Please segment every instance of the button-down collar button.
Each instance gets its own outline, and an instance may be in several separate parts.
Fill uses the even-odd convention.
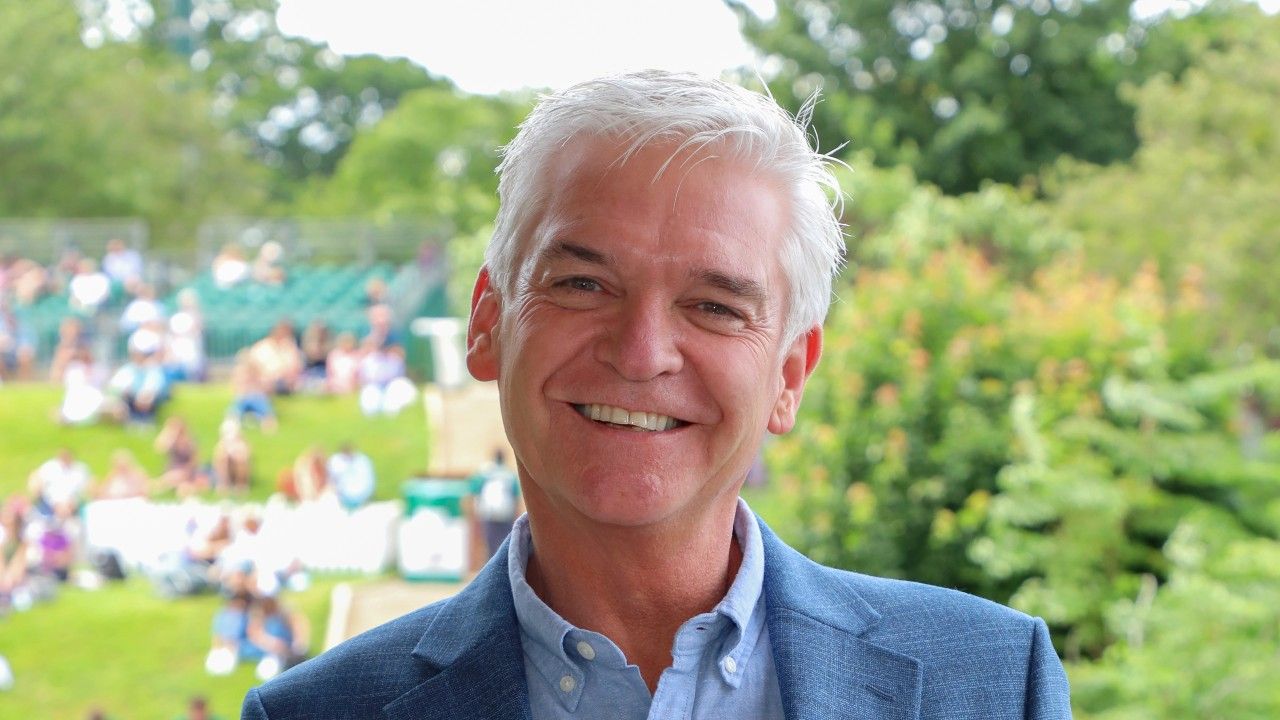
[[[593,647],[585,641],[579,641],[576,645],[577,652],[585,659],[589,661],[593,660],[596,656],[596,653]]]
[[[735,673],[737,669],[737,663],[732,656],[724,658],[723,665],[725,671],[731,674]]]
[[[565,675],[560,680],[559,686],[562,691],[566,693],[572,692],[576,686],[576,681],[571,675]]]

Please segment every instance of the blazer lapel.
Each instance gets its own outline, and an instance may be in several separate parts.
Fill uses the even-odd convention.
[[[386,720],[455,720],[459,718],[491,718],[495,720],[531,720],[520,637],[507,572],[507,554],[505,543],[473,582],[445,605],[433,620],[412,654],[426,666],[427,679],[383,708]]]
[[[833,571],[817,565],[784,544],[761,522],[765,553],[764,587],[769,638],[777,670],[784,712],[788,720],[851,718],[862,720],[912,720],[918,717],[922,686],[921,661],[876,645],[863,637],[878,623],[880,615]]]

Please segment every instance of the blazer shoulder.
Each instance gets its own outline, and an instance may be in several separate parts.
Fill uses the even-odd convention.
[[[422,682],[430,668],[411,654],[447,601],[443,600],[424,607],[360,634],[285,672],[255,689],[256,696],[246,699],[246,712],[251,698],[255,704],[255,717],[283,720],[297,718],[378,717],[382,707]]]
[[[966,632],[998,630],[1008,630],[1021,633],[1030,633],[1037,620],[1022,612],[987,599],[958,590],[910,581],[870,576],[841,570],[828,570],[841,575],[851,588],[865,599],[887,620],[898,618],[900,623],[914,623],[925,621],[926,625],[947,625],[966,628]]]
[[[1045,692],[1066,698],[1066,679],[1043,620],[989,600],[960,591],[912,582],[844,573],[844,578],[880,615],[880,621],[864,636],[867,640],[919,659],[932,678],[949,678],[943,685],[983,686],[987,692],[1009,692],[1012,698],[1025,700]],[[1060,717],[1053,713],[1034,717]],[[935,686],[925,696],[940,691]]]
[[[765,527],[766,560],[766,589],[769,601],[798,611],[822,623],[859,632],[866,628],[882,633],[927,631],[939,634],[996,629],[1020,634],[1028,640],[1035,622],[1033,618],[997,603],[960,591],[909,581],[877,577],[824,566],[806,557],[780,540]]]

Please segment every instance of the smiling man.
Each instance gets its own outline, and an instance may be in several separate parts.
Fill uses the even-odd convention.
[[[844,245],[828,193],[836,188],[825,158],[811,150],[803,128],[769,98],[733,86],[689,76],[647,71],[584,83],[542,100],[504,153],[497,227],[473,293],[466,362],[476,379],[496,382],[527,509],[503,548],[462,593],[362,635],[248,693],[244,718],[1054,718],[1070,716],[1066,680],[1043,622],[963,593],[821,568],[778,540],[737,495],[766,435],[791,430],[807,379],[821,355],[822,326]]]

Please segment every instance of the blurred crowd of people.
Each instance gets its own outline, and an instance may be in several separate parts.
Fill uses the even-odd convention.
[[[184,419],[171,416],[155,438],[154,450],[164,458],[164,470],[153,478],[127,449],[116,449],[101,480],[67,447],[29,473],[26,494],[16,493],[0,503],[0,615],[12,609],[24,610],[40,599],[52,596],[57,585],[69,581],[76,566],[105,578],[119,578],[124,571],[109,558],[95,557],[83,550],[81,522],[83,506],[93,500],[187,498],[209,490],[242,499],[248,492],[252,451],[235,423],[226,420],[209,462],[201,462],[195,439]],[[376,487],[376,473],[372,460],[348,441],[330,455],[318,444],[307,449],[290,465],[277,472],[275,492],[283,499],[295,503],[325,503],[353,512],[371,501]],[[189,556],[168,579],[156,584],[168,594],[179,595],[206,587],[193,579],[192,564],[212,565],[218,553],[209,551],[205,540],[192,545]],[[232,588],[236,592],[246,589],[239,583]],[[205,567],[193,575],[205,575]]]
[[[119,558],[87,547],[84,523],[86,505],[92,501],[145,499],[248,498],[254,477],[254,451],[243,430],[248,423],[270,434],[279,428],[278,398],[299,393],[355,396],[365,416],[396,415],[416,399],[417,388],[406,376],[405,353],[382,278],[372,278],[364,288],[368,332],[334,332],[322,319],[313,320],[300,332],[288,318],[279,320],[268,334],[237,353],[232,363],[211,369],[205,346],[204,321],[198,292],[187,287],[165,302],[146,278],[146,258],[120,240],[112,240],[100,260],[70,250],[49,267],[15,255],[0,256],[0,381],[38,380],[37,338],[23,312],[50,295],[66,295],[67,305],[48,364],[48,379],[64,388],[55,419],[60,424],[120,423],[135,433],[154,433],[152,458],[143,463],[129,449],[117,448],[99,477],[68,447],[29,472],[26,491],[0,501],[0,616],[51,600],[65,582],[89,588],[139,572],[166,598],[217,592],[224,599],[212,622],[206,670],[218,676],[247,661],[263,680],[307,657],[310,632],[305,617],[289,609],[281,592],[306,586],[306,577],[296,559],[282,558],[260,541],[261,513],[222,507],[214,520],[192,514],[182,551],[165,557],[152,568],[123,567]],[[351,513],[371,501],[377,484],[373,461],[348,441],[330,452],[317,443],[275,474],[273,493],[292,503],[324,503]],[[226,246],[209,268],[216,287],[227,288],[244,283],[282,284],[290,277],[280,244],[268,241],[251,261],[237,245]],[[194,428],[169,405],[184,383],[228,382],[233,396],[216,428]],[[204,455],[196,434],[217,432],[211,451]],[[123,349],[123,362],[109,362]]]
[[[144,280],[145,263],[141,253],[119,239],[111,239],[100,261],[84,255],[76,249],[66,249],[55,262],[47,266],[28,258],[10,254],[0,254],[0,379],[33,379],[37,345],[34,330],[23,321],[18,311],[35,305],[48,295],[66,294],[69,317],[80,319],[82,325],[97,318],[118,299],[129,298],[121,323],[134,322],[139,325],[146,321],[146,303],[134,304],[139,299],[149,298],[154,304],[155,292]]]
[[[210,371],[204,336],[204,320],[197,291],[187,287],[173,296],[171,309],[144,278],[144,256],[119,240],[111,240],[100,262],[69,249],[51,268],[13,255],[0,256],[0,382],[9,379],[35,379],[37,337],[15,308],[28,307],[47,294],[66,293],[68,305],[49,364],[49,379],[65,387],[58,420],[66,424],[86,424],[106,419],[133,425],[152,425],[180,382],[206,382]],[[322,319],[314,319],[300,335],[290,320],[282,318],[267,335],[237,354],[229,372],[236,398],[227,414],[238,421],[254,420],[270,431],[277,423],[270,397],[298,392],[358,394],[361,410],[368,416],[397,414],[416,398],[416,388],[406,374],[404,345],[395,327],[386,281],[374,276],[363,289],[369,329],[361,339],[351,332],[334,333]],[[210,269],[215,285],[226,288],[243,283],[281,284],[289,277],[281,245],[273,241],[264,243],[253,261],[246,260],[238,245],[227,245],[215,258]],[[124,361],[109,368],[113,339],[101,337],[108,326],[123,339]],[[112,306],[123,307],[114,318],[104,318]]]
[[[68,424],[88,424],[104,419],[140,426],[151,425],[180,382],[206,382],[208,367],[203,334],[204,323],[197,294],[190,287],[179,292],[171,315],[149,284],[139,283],[120,317],[119,326],[127,334],[125,362],[109,373],[95,355],[91,323],[75,313],[63,319],[50,365],[49,379],[64,385],[64,396],[58,420]],[[271,397],[299,393],[358,394],[361,409],[367,415],[396,415],[414,400],[418,391],[406,373],[404,348],[393,321],[393,313],[386,301],[386,283],[375,277],[366,288],[368,331],[359,341],[350,331],[335,335],[321,318],[313,320],[299,336],[291,320],[281,318],[266,336],[237,353],[229,374],[235,397],[226,415],[237,422],[254,421],[268,431],[275,430],[277,419]],[[14,357],[15,369],[31,361],[23,350],[23,360]]]

